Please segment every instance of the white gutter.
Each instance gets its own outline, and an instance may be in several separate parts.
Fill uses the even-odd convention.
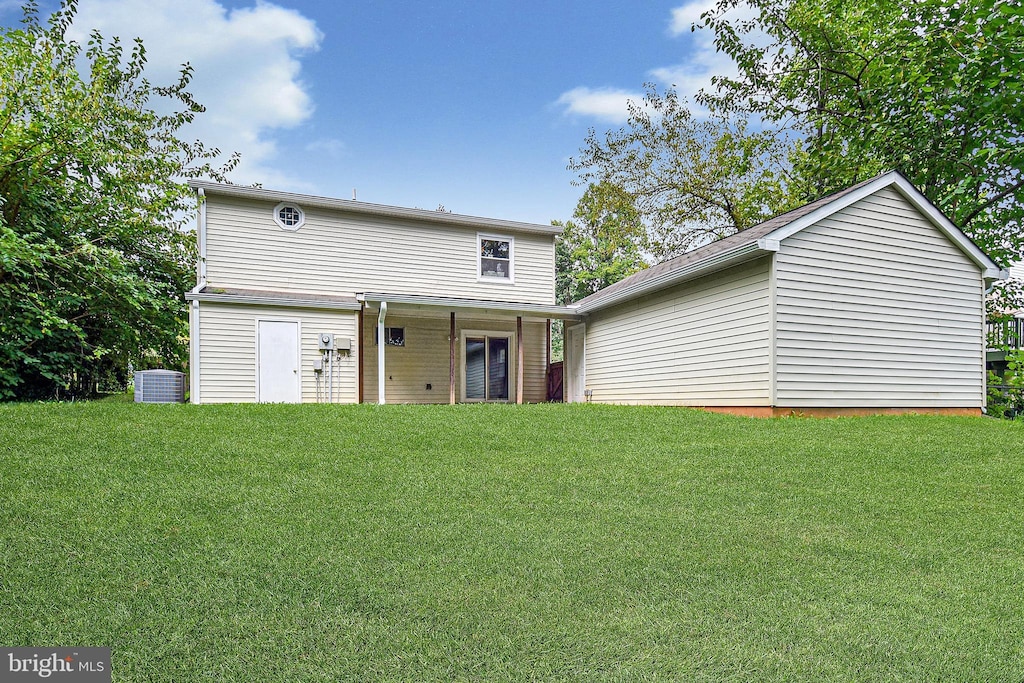
[[[607,297],[589,304],[573,306],[579,314],[587,314],[636,297],[648,292],[659,290],[686,280],[694,278],[706,272],[716,270],[726,265],[752,259],[765,254],[778,251],[778,241],[763,239],[756,242],[748,243],[710,258],[672,270],[622,289]]]
[[[377,328],[378,360],[378,404],[382,405],[386,403],[385,392],[385,351],[386,343],[384,334],[385,330],[384,326],[388,305],[386,301],[381,301],[380,306]]]
[[[293,296],[266,296],[251,294],[235,294],[193,290],[185,295],[186,299],[193,301],[204,301],[216,303],[257,305],[332,310],[358,311],[361,307],[357,301],[334,301],[322,299],[304,298],[300,293]]]
[[[1004,281],[1011,278],[1012,274],[1009,270],[987,269],[983,273],[984,296],[987,297],[994,291],[1001,281]]]
[[[356,300],[371,303],[386,301],[393,305],[416,307],[424,309],[435,308],[478,311],[487,314],[519,315],[533,317],[578,320],[579,316],[574,309],[566,306],[484,300],[464,299],[449,297],[440,297],[367,292],[356,294]]]

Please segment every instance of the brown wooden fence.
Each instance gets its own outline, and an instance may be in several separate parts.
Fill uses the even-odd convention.
[[[549,364],[547,376],[547,401],[554,402],[563,402],[563,361],[557,361]]]

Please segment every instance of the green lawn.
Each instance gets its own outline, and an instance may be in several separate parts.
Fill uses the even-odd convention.
[[[116,681],[618,680],[1013,681],[1024,680],[1024,425],[977,418],[903,417],[751,420],[678,409],[577,406],[194,406],[96,403],[0,406],[0,645],[110,645]]]

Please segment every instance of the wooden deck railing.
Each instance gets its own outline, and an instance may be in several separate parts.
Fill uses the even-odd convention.
[[[988,344],[989,348],[998,348],[1007,347],[1010,349],[1019,349],[1024,348],[1024,318],[1015,318],[1007,321],[995,322],[988,322],[987,330],[988,334]]]

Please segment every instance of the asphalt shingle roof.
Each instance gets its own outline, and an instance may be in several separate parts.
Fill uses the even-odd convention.
[[[855,191],[878,179],[872,178],[775,217],[737,233],[713,242],[648,268],[609,286],[572,304],[590,308],[624,290],[663,276],[667,276],[672,272],[697,265],[718,255],[753,243],[779,229]]]

